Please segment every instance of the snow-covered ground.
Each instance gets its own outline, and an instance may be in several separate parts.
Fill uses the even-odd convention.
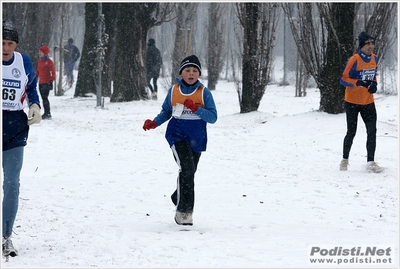
[[[167,89],[160,89],[158,100],[111,103],[106,97],[104,109],[96,108],[96,97],[73,98],[74,87],[62,97],[50,96],[53,119],[44,121],[31,127],[21,178],[20,205],[12,239],[20,255],[1,264],[3,268],[39,267],[56,268],[84,267],[133,268],[164,267],[168,268],[219,267],[249,268],[254,267],[326,267],[328,261],[312,264],[309,258],[333,258],[333,265],[340,268],[355,267],[398,268],[399,234],[398,220],[399,166],[398,119],[399,101],[397,96],[376,95],[378,122],[376,161],[387,170],[380,174],[366,173],[365,127],[361,119],[351,152],[349,171],[339,171],[343,140],[346,130],[345,114],[332,115],[318,111],[320,97],[318,89],[307,89],[307,97],[295,97],[294,86],[269,85],[257,112],[241,114],[235,88],[232,82],[219,81],[214,95],[219,115],[218,122],[208,125],[208,150],[202,154],[195,180],[196,197],[193,227],[178,226],[174,221],[174,207],[169,197],[175,189],[178,169],[164,136],[166,124],[146,132],[141,128],[145,119],[155,117],[159,112]],[[309,256],[313,247],[330,250],[335,248],[364,250],[375,247],[386,250],[384,256]]]

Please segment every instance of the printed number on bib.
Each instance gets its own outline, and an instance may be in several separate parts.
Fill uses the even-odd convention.
[[[3,88],[3,100],[9,100],[14,101],[16,98],[16,90],[12,89]]]
[[[375,73],[375,69],[372,69],[368,70],[363,70],[362,76],[362,80],[372,81],[374,79]]]

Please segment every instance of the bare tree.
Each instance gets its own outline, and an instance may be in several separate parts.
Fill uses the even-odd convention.
[[[224,39],[225,25],[222,14],[226,9],[226,3],[209,3],[209,7],[208,34],[208,40],[207,61],[206,61],[208,73],[208,83],[207,87],[211,90],[215,90],[224,62],[225,56],[223,52],[225,46]]]
[[[272,61],[273,44],[276,37],[277,9],[277,4],[273,3],[236,3],[239,20],[243,28],[244,38],[243,42],[242,90],[239,94],[240,109],[240,113],[244,113],[257,111],[266,88],[270,80]]]
[[[86,28],[81,63],[79,67],[79,75],[74,97],[85,96],[89,93],[97,93],[96,86],[98,83],[98,72],[97,68],[98,54],[102,51],[101,78],[101,83],[102,95],[111,97],[111,102],[122,102],[135,100],[146,99],[145,90],[145,70],[144,61],[147,32],[149,28],[156,26],[169,19],[168,17],[171,11],[170,4],[163,5],[162,9],[159,8],[160,5],[156,3],[152,4],[120,3],[122,4],[108,3],[102,4],[103,38],[99,44],[98,33],[98,17],[99,3],[86,3],[85,22]],[[112,82],[114,82],[113,87],[114,91],[112,93]]]
[[[321,90],[321,110],[340,111],[343,94],[343,87],[337,84],[340,78],[341,70],[350,54],[358,50],[357,34],[364,29],[377,39],[375,52],[379,57],[379,78],[385,80],[389,88],[383,92],[392,92],[397,85],[395,78],[397,74],[394,70],[397,66],[397,3],[371,3],[355,3],[353,22],[347,20],[353,15],[339,10],[334,5],[344,5],[352,3],[299,3],[286,3],[282,4],[292,30],[296,46],[305,70],[304,76],[311,76]],[[212,10],[206,11],[212,3],[177,3],[159,3],[152,13],[147,13],[147,18],[139,19],[147,10],[138,15],[124,13],[127,32],[122,31],[117,3],[103,3],[106,31],[110,37],[105,56],[102,88],[104,96],[111,96],[111,83],[114,82],[114,92],[113,101],[130,99],[117,97],[116,92],[123,90],[140,92],[131,95],[141,98],[140,94],[141,90],[135,86],[145,87],[143,80],[145,74],[143,59],[138,53],[145,54],[146,30],[152,29],[151,33],[161,42],[165,66],[173,66],[166,75],[171,76],[174,84],[181,59],[189,53],[197,54],[210,75],[208,87],[212,88],[212,76],[217,74],[208,64],[209,59],[216,59],[208,54],[217,51],[217,46],[209,52],[207,42],[209,34],[214,33],[210,27],[203,27],[212,15]],[[66,37],[73,36],[79,48],[83,42],[86,27],[77,27],[85,24],[83,6],[91,3],[28,3],[9,2],[2,4],[3,19],[12,19],[19,30],[20,42],[17,49],[29,55],[35,64],[39,45],[56,45],[62,47]],[[254,93],[248,95],[250,88],[262,88],[260,82],[263,75],[254,75],[256,66],[244,61],[243,56],[249,57],[250,52],[261,51],[262,45],[256,36],[257,42],[249,41],[248,30],[244,31],[242,21],[249,22],[250,18],[240,20],[233,12],[237,6],[253,3],[226,3],[227,11],[220,13],[221,26],[226,23],[224,32],[222,34],[225,45],[219,55],[225,55],[225,78],[238,77],[236,83],[239,100],[256,100],[253,107],[257,107],[257,100],[262,95]],[[84,85],[79,82],[80,76],[87,77],[94,66],[87,66],[83,63],[82,69],[79,69],[76,89],[78,96],[95,91],[95,84],[89,79],[84,79]],[[143,67],[130,69],[128,75],[137,80],[134,86],[125,83],[122,78],[114,78],[115,70],[121,76],[126,74],[127,69],[118,66],[116,62],[118,58],[120,63],[131,57],[137,57],[130,64]],[[172,17],[167,20],[163,19],[163,10],[162,6],[176,6],[174,14],[177,20],[169,24],[163,23],[171,21]],[[135,35],[134,43],[120,45],[117,41],[117,35],[120,41],[131,40],[132,35],[130,31],[135,28],[141,29],[142,35]],[[346,25],[347,29],[353,28],[352,34],[341,36],[336,27]],[[81,67],[82,59],[96,55],[86,55],[90,49],[81,50],[82,54],[77,67]],[[260,80],[252,85],[242,79],[249,80],[252,75]],[[333,62],[327,58],[328,48],[332,48]],[[96,29],[97,14],[89,23]],[[55,62],[62,60],[54,50]],[[274,47],[274,42],[266,41],[267,46]],[[148,21],[148,25],[142,29],[141,23]],[[163,22],[162,30],[155,28]],[[380,83],[379,89],[383,91],[384,83]],[[338,64],[336,69],[327,65]],[[258,23],[258,33],[263,23]],[[179,50],[185,46],[185,54]],[[337,16],[332,12],[338,12],[342,15]],[[242,91],[241,86],[249,88]],[[146,3],[134,3],[152,6]],[[195,7],[203,5],[200,10]],[[60,76],[64,70],[59,69]],[[250,67],[255,67],[252,73]],[[116,57],[119,52],[121,58]],[[320,84],[328,88],[323,89]],[[351,40],[346,39],[351,35]],[[47,34],[51,34],[50,40]],[[241,110],[246,111],[245,106]]]
[[[398,60],[392,48],[397,48],[396,44],[398,36],[396,27],[397,23],[395,19],[397,12],[397,3],[383,3],[378,2],[374,3],[360,3],[356,4],[357,15],[355,22],[358,31],[354,33],[355,37],[361,29],[366,31],[376,38],[375,48],[374,53],[378,55],[379,59],[378,67],[379,71],[379,91],[388,94],[393,94],[398,92],[398,83],[396,83],[395,74],[389,70],[391,69],[395,69],[398,63]],[[357,43],[353,46],[357,49]]]
[[[378,55],[380,59],[384,59],[389,48],[393,45],[397,38],[397,30],[395,33],[393,30],[396,25],[394,18],[397,11],[397,3],[383,3],[377,2],[375,3],[360,3],[356,4],[356,12],[358,16],[355,19],[355,24],[369,33],[377,40],[375,48],[374,53]],[[360,33],[357,31],[353,33],[356,36]],[[355,50],[358,44],[356,43],[354,46]]]
[[[19,42],[17,50],[27,54],[32,60],[35,67],[37,66],[38,48],[42,45],[49,45],[52,31],[56,26],[54,24],[54,20],[60,13],[57,6],[59,4],[51,3],[13,3],[2,3],[2,13],[3,19],[10,19],[16,26],[19,36]]]

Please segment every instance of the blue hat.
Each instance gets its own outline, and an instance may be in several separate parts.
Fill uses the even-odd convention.
[[[359,47],[360,49],[365,45],[367,41],[371,39],[375,42],[375,38],[374,38],[369,34],[363,31],[363,32],[360,33],[358,37],[359,43]]]

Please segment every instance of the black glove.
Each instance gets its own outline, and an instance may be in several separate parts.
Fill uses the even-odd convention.
[[[370,86],[368,87],[368,91],[371,93],[376,93],[377,89],[377,84],[376,82],[372,82]]]
[[[367,88],[369,88],[370,84],[371,86],[372,81],[370,80],[358,80],[356,83],[357,86],[361,86]]]

